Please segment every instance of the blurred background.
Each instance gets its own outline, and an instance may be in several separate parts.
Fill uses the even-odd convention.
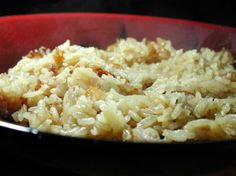
[[[56,12],[95,12],[118,13],[135,14],[156,16],[178,18],[200,21],[236,27],[236,17],[235,8],[233,0],[214,0],[216,1],[208,0],[175,0],[177,1],[169,0],[23,0],[8,0],[3,2],[0,7],[0,16],[20,14]]]

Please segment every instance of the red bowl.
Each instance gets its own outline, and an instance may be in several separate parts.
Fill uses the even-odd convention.
[[[214,142],[209,142],[158,144],[127,143],[66,137],[38,132],[37,130],[19,126],[6,122],[0,116],[0,145],[12,151],[53,166],[66,169],[75,172],[95,175],[104,174],[112,175],[127,174],[161,174],[169,173],[173,175],[192,173],[213,172],[227,168],[236,164],[233,158],[229,160],[228,156],[235,156],[236,140],[230,140]],[[4,17],[0,17],[0,72],[3,72],[15,64],[24,55],[30,50],[43,46],[52,48],[62,43],[68,39],[74,44],[104,48],[119,38],[132,37],[139,39],[145,38],[153,40],[157,37],[167,38],[171,40],[176,48],[182,48],[186,49],[208,47],[215,50],[219,50],[223,47],[229,50],[236,55],[236,29],[233,28],[183,20],[153,17],[149,17],[129,15],[107,14],[75,13],[67,14],[45,14]]]

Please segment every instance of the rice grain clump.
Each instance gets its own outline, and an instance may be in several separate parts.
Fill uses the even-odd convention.
[[[2,115],[11,115],[16,122],[47,132],[70,136],[103,139],[110,139],[126,141],[157,142],[167,142],[176,141],[181,142],[191,140],[216,140],[236,137],[236,71],[233,66],[233,57],[231,53],[224,49],[218,52],[213,51],[207,48],[203,48],[199,51],[195,50],[184,51],[173,48],[170,41],[159,38],[155,41],[138,41],[132,38],[119,40],[105,50],[95,48],[72,45],[68,41],[51,51],[44,48],[32,51],[21,59],[17,64],[6,73],[0,74],[0,110]]]

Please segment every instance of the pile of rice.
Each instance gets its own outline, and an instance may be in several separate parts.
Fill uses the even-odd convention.
[[[138,41],[132,38],[119,40],[104,50],[91,47],[84,47],[72,44],[68,41],[52,50],[42,48],[30,52],[19,61],[16,66],[12,68],[6,73],[0,74],[0,110],[2,115],[10,114],[16,122],[47,132],[64,135],[79,137],[141,142],[168,142],[175,141],[179,142],[191,140],[211,140],[231,138],[236,137],[236,71],[233,66],[233,55],[223,48],[219,53],[206,48],[185,51],[173,48],[170,41],[159,38],[155,41]]]

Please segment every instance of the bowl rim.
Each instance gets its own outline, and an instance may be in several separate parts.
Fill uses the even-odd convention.
[[[236,33],[236,27],[229,26],[218,24],[211,23],[200,21],[190,20],[178,18],[165,17],[155,16],[145,15],[127,14],[119,13],[121,14],[116,13],[112,13],[82,12],[59,12],[55,13],[42,13],[26,14],[12,15],[4,16],[0,17],[0,25],[1,23],[5,23],[14,22],[20,20],[31,20],[44,19],[58,17],[63,17],[70,18],[74,17],[79,18],[85,18],[89,17],[96,18],[103,18],[124,19],[138,20],[153,21],[159,21],[165,23],[172,23],[181,24],[189,26],[206,28],[214,30],[218,30],[227,32],[231,32]]]
[[[203,22],[187,20],[183,19],[172,18],[141,15],[120,14],[112,13],[86,13],[46,13],[30,14],[20,15],[4,16],[0,17],[0,25],[4,23],[13,23],[20,20],[30,20],[45,19],[58,17],[73,18],[85,18],[89,17],[96,18],[105,18],[124,19],[150,21],[157,21],[165,23],[173,23],[196,27],[200,27],[215,30],[220,30],[220,31],[236,33],[236,28],[232,27],[215,24]],[[219,145],[231,143],[236,143],[236,139],[210,140],[212,141],[197,141],[175,142],[161,142],[151,143],[122,141],[95,139],[86,138],[78,137],[64,136],[62,135],[45,132],[40,131],[29,127],[25,127],[20,125],[8,122],[0,119],[0,128],[13,131],[35,135],[34,136],[39,139],[42,139],[43,136],[50,137],[54,137],[68,139],[74,141],[78,140],[90,143],[98,143],[128,145],[152,145],[150,146],[157,145],[176,145],[180,146],[191,145],[201,145],[205,144],[210,145],[214,145],[218,144]]]

